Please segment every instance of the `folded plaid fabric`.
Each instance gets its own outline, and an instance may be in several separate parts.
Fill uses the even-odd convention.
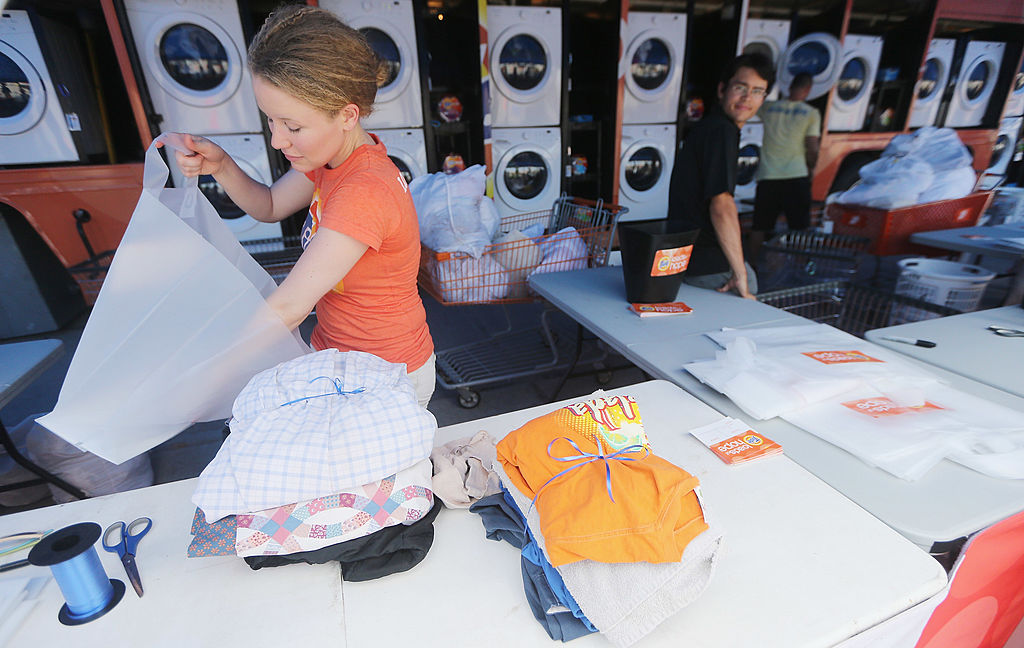
[[[251,513],[330,495],[386,478],[429,457],[437,424],[432,414],[418,405],[405,365],[390,363],[368,353],[330,349],[296,358],[256,375],[239,395],[234,404],[230,436],[200,476],[192,501],[204,511],[208,520],[216,520],[228,514]]]

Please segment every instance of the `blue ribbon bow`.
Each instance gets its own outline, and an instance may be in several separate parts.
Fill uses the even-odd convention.
[[[366,387],[360,387],[354,390],[348,391],[344,390],[341,379],[337,377],[333,378],[326,376],[319,376],[308,381],[310,384],[318,380],[323,379],[331,381],[335,388],[335,391],[314,395],[293,400],[282,404],[281,407],[312,399],[326,396],[347,395],[363,393]]]
[[[583,460],[549,478],[537,492],[531,502],[531,510],[541,492],[556,479],[588,464],[598,461],[603,461],[606,469],[606,487],[610,500],[614,503],[610,474],[610,461],[637,461],[646,457],[651,453],[644,445],[636,444],[625,447],[610,454],[606,454],[599,432],[596,436],[598,453],[589,453],[582,450],[572,439],[565,437],[554,438],[548,445],[547,450],[548,456],[557,461],[564,462]],[[558,440],[565,440],[580,454],[558,457],[552,454],[552,447]],[[642,457],[626,457],[622,455],[641,451],[645,452]]]

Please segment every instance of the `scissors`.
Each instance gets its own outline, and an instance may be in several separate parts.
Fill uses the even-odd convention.
[[[152,525],[152,520],[148,517],[138,517],[127,525],[124,521],[119,521],[112,524],[105,530],[102,542],[105,550],[119,555],[129,579],[139,598],[144,594],[135,558],[136,550],[140,539],[147,534]]]
[[[1024,331],[1016,329],[997,326],[998,325],[991,325],[986,328],[998,335],[1005,337],[1024,337]]]

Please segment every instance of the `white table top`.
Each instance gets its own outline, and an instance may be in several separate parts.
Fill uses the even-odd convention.
[[[95,546],[107,576],[122,581],[128,588],[122,600],[104,616],[79,626],[64,626],[57,620],[58,611],[65,601],[54,579],[48,584],[35,608],[7,644],[11,646],[107,647],[121,645],[222,648],[226,646],[252,647],[274,645],[318,646],[340,644],[344,629],[340,571],[337,565],[300,565],[254,571],[237,557],[186,558],[186,550],[192,537],[189,533],[195,508],[190,499],[196,485],[193,479],[60,505],[0,517],[0,536],[32,530],[58,529],[79,522],[95,522],[103,528],[118,520],[130,521],[143,514],[153,519],[153,526],[137,547],[137,563],[145,594],[139,599],[130,585],[118,556],[103,550],[99,542]],[[49,575],[49,568],[28,566],[0,574],[2,579]],[[21,553],[3,558],[3,563],[26,556]]]
[[[781,444],[789,457],[926,550],[938,543],[955,540],[986,527],[1024,509],[1024,480],[1006,480],[991,478],[949,461],[942,462],[917,481],[907,482],[866,464],[849,453],[781,419],[754,422],[725,396],[701,383],[682,367],[687,362],[712,358],[719,347],[703,334],[694,332],[688,335],[652,337],[647,341],[622,343],[640,337],[640,328],[648,323],[634,316],[632,331],[620,337],[599,333],[609,328],[597,325],[592,328],[589,319],[594,314],[588,303],[611,290],[594,270],[574,273],[558,273],[562,281],[536,284],[537,290],[567,314],[579,320],[625,357],[652,376],[673,382],[722,413],[755,424],[756,429]],[[1024,400],[1004,392],[934,367],[928,369],[959,389],[1024,412]],[[737,324],[726,315],[716,318],[712,310],[705,319],[706,332]],[[794,319],[767,321],[748,325],[782,325],[808,322],[803,318],[789,316]],[[732,296],[734,309],[754,303]],[[595,282],[585,272],[594,272]]]
[[[998,335],[986,329],[989,324],[1024,331],[1024,309],[1019,306],[1007,306],[1001,308],[979,311],[877,329],[865,333],[868,340],[916,359],[948,370],[1024,398],[1024,337],[1006,337]],[[926,348],[883,339],[883,336],[898,336],[935,342],[936,347]]]
[[[1012,248],[996,244],[1000,237],[1017,238],[1024,236],[1024,232],[1017,228],[1005,226],[975,226],[977,227],[957,228],[913,233],[910,237],[911,242],[956,251],[1002,258],[1015,259],[1024,256],[1024,250],[1016,250]]]
[[[683,335],[707,331],[726,325],[736,327],[759,326],[774,322],[792,324],[803,320],[799,317],[752,300],[739,299],[736,295],[682,285],[675,300],[684,302],[694,310],[686,315],[641,318],[627,309],[622,267],[611,266],[602,268],[565,272],[536,274],[530,277],[529,283],[534,290],[603,339],[625,345],[659,339],[673,339]]]
[[[830,646],[928,598],[944,586],[946,575],[938,564],[918,548],[782,455],[738,466],[726,466],[686,431],[718,419],[721,415],[668,382],[656,381],[608,391],[635,396],[655,452],[699,477],[710,515],[724,530],[722,554],[710,586],[697,601],[661,625],[637,646]],[[471,637],[475,646],[538,646],[551,641],[533,618],[524,598],[518,551],[506,543],[487,540],[479,517],[465,510],[443,510],[436,521],[434,546],[424,561],[413,570],[377,581],[344,584],[347,641],[350,646],[390,645],[447,647],[461,643],[455,637]],[[496,438],[561,404],[552,404],[439,429],[436,444],[470,436],[482,428]],[[608,645],[601,636],[590,636],[573,641],[573,646]],[[380,618],[400,610],[401,623],[391,623],[384,631]]]
[[[0,410],[9,403],[29,385],[47,368],[62,355],[63,343],[55,338],[38,340],[0,344]]]

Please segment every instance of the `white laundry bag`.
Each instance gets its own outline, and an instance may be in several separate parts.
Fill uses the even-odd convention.
[[[275,282],[242,247],[191,178],[183,188],[165,188],[168,170],[153,142],[146,154],[142,193],[78,345],[54,410],[37,421],[70,443],[114,463],[121,463],[171,438],[195,422],[228,418],[234,398],[254,374],[310,351],[297,334],[290,331],[264,300],[275,289]],[[186,150],[174,133],[157,138],[169,146]]]

